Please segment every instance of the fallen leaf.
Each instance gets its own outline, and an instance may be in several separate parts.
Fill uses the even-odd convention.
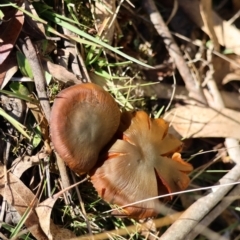
[[[215,33],[220,44],[231,50],[236,54],[240,55],[240,48],[239,43],[240,33],[239,29],[234,26],[229,24],[228,21],[223,20],[215,11],[212,11],[212,19]],[[180,2],[179,0],[179,5],[183,10],[197,26],[199,26],[203,31],[207,33],[207,30],[203,23],[203,21],[200,12],[199,5],[199,1],[195,0],[181,0]]]
[[[1,89],[3,89],[15,73],[17,72],[18,68],[16,59],[16,55],[15,52],[11,52],[7,59],[1,64],[0,65],[0,85]]]
[[[39,165],[40,161],[44,159],[48,155],[44,153],[40,153],[40,154],[33,156],[28,156],[20,157],[14,160],[12,164],[12,172],[16,177],[20,178],[25,171],[31,167],[38,165]]]
[[[72,238],[75,238],[76,236],[73,232],[65,228],[60,228],[60,227],[56,225],[51,221],[50,225],[50,229],[53,236],[53,239],[56,240],[64,240]]]
[[[36,209],[36,212],[39,218],[39,222],[42,229],[47,236],[49,240],[51,240],[53,239],[53,235],[52,235],[50,227],[51,221],[51,215],[52,209],[55,203],[59,196],[55,194],[53,197],[51,197],[40,203]]]
[[[55,78],[60,81],[65,83],[69,82],[73,82],[73,83],[77,84],[81,83],[81,79],[80,81],[74,74],[70,72],[65,68],[56,64],[53,63],[46,59],[42,59],[42,65],[44,70],[48,72]]]
[[[55,194],[51,197],[47,199],[40,203],[36,209],[35,209],[37,214],[39,218],[41,228],[50,240],[55,239],[57,240],[60,239],[59,236],[59,232],[55,230],[57,229],[63,233],[63,232],[71,235],[70,237],[76,236],[70,231],[65,229],[65,230],[62,229],[55,226],[53,226],[53,224],[51,220],[51,215],[52,209],[57,199],[65,192],[81,183],[83,181],[79,182],[70,186],[70,187],[64,189]],[[62,238],[65,239],[67,238]]]
[[[24,16],[23,12],[19,10],[14,14],[15,9],[9,8],[7,8],[4,12],[5,18],[4,16],[4,20],[0,26],[0,38],[2,43],[0,46],[0,64],[2,64],[6,59],[9,55],[12,50],[19,35],[21,31],[24,21]]]
[[[24,223],[31,233],[36,239],[40,239],[42,240],[47,239],[41,228],[39,224],[39,220],[33,208],[37,201],[33,200],[37,200],[32,192],[23,184],[21,180],[14,175],[12,173],[8,172],[8,184],[5,185],[4,170],[4,169],[3,165],[0,165],[0,195],[4,196],[7,202],[13,206],[22,217],[30,208],[31,208],[29,213]]]
[[[170,111],[166,113],[164,119],[169,122],[173,127],[182,137],[187,138],[215,137],[222,137],[224,138],[228,137],[233,138],[240,139],[240,113],[236,111],[225,108],[220,110],[216,110],[211,108],[206,107],[194,106],[188,105],[175,108]]]

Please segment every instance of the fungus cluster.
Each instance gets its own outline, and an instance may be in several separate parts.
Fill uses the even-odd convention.
[[[189,183],[189,178],[187,174],[192,171],[192,166],[184,161],[179,153],[182,147],[182,143],[172,135],[168,133],[168,124],[162,119],[151,119],[144,111],[128,112],[121,113],[117,105],[111,95],[95,84],[89,83],[70,87],[60,92],[54,102],[51,115],[50,128],[52,140],[55,150],[71,169],[78,174],[87,173],[91,176],[91,180],[98,193],[105,201],[119,206],[123,206],[149,198],[185,189]],[[114,211],[114,214],[126,215],[137,219],[155,216],[159,213],[160,201],[156,199],[125,207],[121,210]],[[170,196],[163,201],[171,200]]]

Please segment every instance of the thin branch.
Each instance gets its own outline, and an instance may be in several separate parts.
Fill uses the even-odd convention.
[[[206,196],[201,198],[189,207],[173,225],[162,235],[161,240],[169,240],[173,239],[177,240],[188,239],[194,239],[197,234],[202,232],[203,229],[202,224],[207,224],[212,222],[225,208],[220,209],[215,207],[224,197],[232,188],[232,186],[223,186],[225,187],[220,187],[215,191],[213,188],[211,193]],[[225,143],[227,148],[231,149],[231,151],[228,151],[230,157],[237,165],[229,171],[224,177],[220,179],[219,183],[232,183],[238,181],[240,177],[240,161],[239,157],[240,153],[239,142],[235,139],[227,138]],[[210,88],[213,96],[216,109],[220,109],[224,108],[224,103],[216,84],[212,76],[213,76],[214,69],[211,61],[212,53],[209,49],[207,53],[209,64],[209,70],[207,73],[208,80],[207,83]],[[192,235],[189,235],[190,232],[199,227],[200,225],[200,230],[195,231]],[[224,202],[225,206],[232,202]],[[178,232],[177,237],[174,233]],[[238,188],[235,189],[239,192]],[[212,211],[211,215],[209,213]],[[199,223],[201,220],[201,224]],[[233,193],[236,194],[236,192]]]
[[[199,224],[199,226],[197,230],[196,229],[187,236],[186,240],[195,239],[198,234],[204,232],[206,228],[206,226],[209,226],[227,207],[234,201],[239,199],[240,197],[240,185],[236,185],[229,193],[214,209],[214,210],[209,213]],[[219,240],[221,239],[217,238],[215,238]]]
[[[41,64],[41,62],[35,48],[34,47],[29,37],[26,37],[24,42],[22,45],[22,49],[25,55],[28,60],[32,70],[34,78],[34,81],[36,89],[40,102],[41,105],[46,118],[49,123],[50,115],[50,106],[48,98],[46,92],[46,81],[43,72]]]
[[[200,85],[200,82],[195,82],[187,65],[178,46],[177,45],[170,32],[158,10],[153,0],[145,0],[144,2],[143,0],[143,5],[150,17],[150,19],[159,35],[162,37],[166,47],[169,52],[170,55],[174,61],[177,67],[179,72],[183,79],[191,97],[207,105],[207,101]]]

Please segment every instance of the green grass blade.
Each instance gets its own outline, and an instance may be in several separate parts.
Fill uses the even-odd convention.
[[[44,16],[44,17],[58,25],[59,25],[73,32],[74,33],[78,34],[78,35],[91,41],[94,43],[106,48],[107,49],[129,60],[143,66],[148,68],[152,68],[152,67],[130,56],[122,52],[106,43],[97,38],[94,37],[90,35],[76,27],[63,20],[55,13],[47,11],[46,11],[41,14]]]
[[[0,90],[0,93],[2,93],[12,97],[18,98],[23,100],[29,102],[36,104],[40,102],[39,101],[33,98],[25,96],[26,95],[20,95],[22,94],[12,92],[10,91],[4,90]]]
[[[0,115],[3,117],[13,125],[21,134],[30,140],[31,138],[24,129],[25,127],[20,123],[12,117],[5,112],[1,107],[0,110]]]

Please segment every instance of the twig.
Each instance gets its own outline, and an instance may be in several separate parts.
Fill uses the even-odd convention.
[[[173,239],[178,240],[186,239],[190,232],[197,227],[199,227],[199,223],[205,216],[205,219],[208,213],[212,210],[213,214],[217,208],[213,209],[224,197],[232,188],[232,186],[223,186],[214,191],[206,196],[201,198],[189,207],[177,221],[162,235],[161,240],[169,240]],[[227,147],[231,149],[232,152],[228,152],[231,158],[237,165],[229,171],[224,177],[220,179],[219,183],[230,183],[238,181],[240,177],[240,172],[239,170],[240,166],[240,162],[239,158],[240,150],[238,142],[236,139],[226,139]],[[224,108],[224,104],[215,82],[212,76],[214,70],[211,61],[211,51],[209,50],[207,55],[209,63],[210,68],[207,74],[208,78],[209,78],[207,82],[213,91],[212,92],[215,104],[215,108],[219,109]],[[218,208],[218,213],[216,214],[208,215],[208,221],[205,223],[212,222],[215,216],[220,213]],[[195,234],[190,237],[187,239],[194,239]],[[202,232],[202,227],[201,230],[196,232]],[[177,238],[175,233],[178,232]],[[204,221],[202,222],[204,225]]]
[[[161,236],[161,240],[179,240],[186,239],[191,230],[195,228],[202,219],[205,216],[211,211],[213,207],[217,205],[219,201],[223,198],[232,187],[231,185],[227,186],[221,186],[215,191],[201,198],[189,207],[171,227],[169,227],[167,231]],[[220,184],[229,183],[236,181],[240,178],[240,174],[239,167],[240,169],[240,164],[238,164],[220,180]],[[175,233],[178,232],[178,235]]]
[[[41,105],[46,118],[49,123],[50,115],[50,106],[45,87],[46,87],[46,83],[44,75],[42,70],[41,61],[40,61],[37,53],[29,37],[25,37],[25,41],[22,45],[22,49],[25,55],[28,60],[32,70],[34,78],[34,81],[36,89],[40,102]]]
[[[4,216],[6,208],[7,202],[5,194],[7,186],[9,183],[8,184],[7,168],[7,164],[9,159],[10,147],[11,145],[9,141],[7,141],[6,148],[4,152],[4,176],[5,182],[4,193],[1,207],[0,218],[0,229],[1,229]]]
[[[207,105],[207,101],[204,95],[199,82],[195,82],[187,65],[185,61],[179,48],[175,42],[168,28],[164,22],[153,1],[154,0],[145,0],[143,4],[150,17],[151,21],[153,24],[159,35],[162,37],[166,47],[169,52],[170,55],[173,59],[177,67],[179,72],[183,79],[191,97]]]
[[[61,180],[63,187],[63,189],[68,188],[70,186],[71,186],[67,171],[65,163],[63,161],[57,153],[55,153],[56,158],[58,167],[60,174]]]
[[[33,74],[36,88],[40,102],[47,120],[49,123],[50,115],[50,105],[47,96],[45,88],[46,84],[45,78],[43,74],[41,62],[31,41],[28,37],[25,39],[25,43],[23,43],[22,48],[24,53],[29,61]],[[57,161],[59,169],[63,184],[65,184],[64,188],[71,185],[65,185],[70,183],[67,175],[66,172],[66,167],[62,159],[61,159],[57,157]]]
[[[83,216],[86,222],[90,237],[91,236],[93,235],[90,223],[88,219],[88,218],[85,208],[84,203],[81,196],[78,186],[75,187],[75,188],[80,204],[82,211]],[[76,178],[74,173],[72,171],[71,173],[74,183],[76,183]],[[94,239],[93,237],[90,238]]]
[[[110,231],[108,231],[98,234],[94,235],[94,239],[96,240],[99,239],[110,239],[111,236],[122,235],[124,235],[132,233],[140,232],[144,230],[148,230],[147,226],[145,226],[141,224],[137,224],[135,225],[127,226],[126,228],[122,228]],[[154,221],[158,221],[158,227],[165,226],[166,226],[170,224],[176,220],[179,216],[180,213],[176,213],[156,220]],[[91,239],[91,236],[81,236],[81,237],[69,239],[70,240],[84,240]]]
[[[232,202],[238,199],[239,199],[240,193],[240,186],[238,185],[237,185],[229,193],[214,209],[214,210],[209,213],[199,224],[200,225],[198,229],[194,229],[194,231],[190,233],[186,239],[186,240],[195,239],[198,234],[205,231],[206,226],[207,226],[212,223],[212,221],[218,217]],[[219,240],[221,239],[217,238],[215,238]]]

